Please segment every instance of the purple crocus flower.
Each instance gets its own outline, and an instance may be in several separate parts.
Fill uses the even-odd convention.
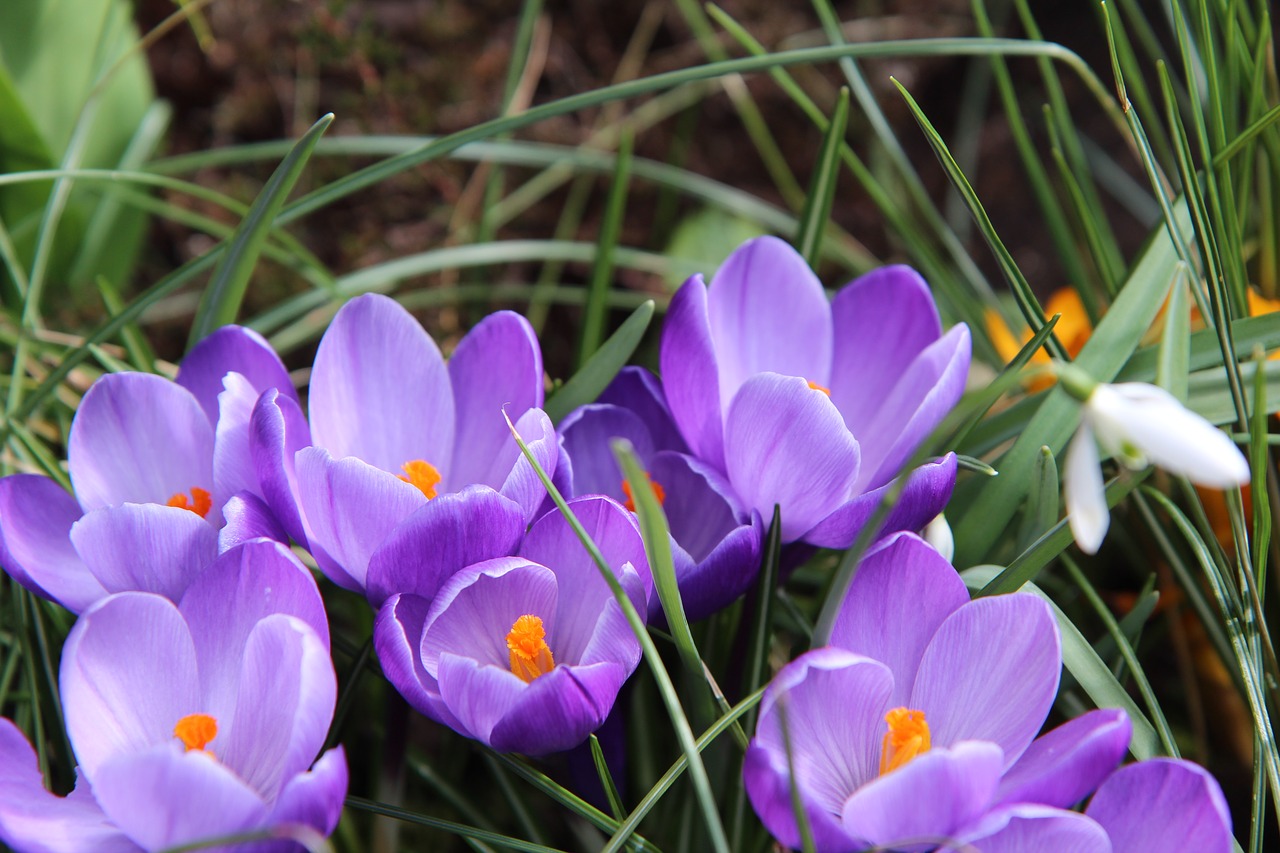
[[[1232,848],[1231,818],[1220,788],[1211,775],[1193,763],[1178,759],[1157,758],[1129,765],[1113,773],[1097,790],[1083,814],[1035,805],[1014,804],[991,811],[977,826],[960,834],[955,849],[969,845],[986,853],[1056,853],[1067,849],[1076,853],[1228,853]]]
[[[558,449],[553,427],[541,407],[544,392],[540,347],[528,322],[511,311],[492,314],[464,336],[447,365],[435,343],[406,309],[387,296],[368,294],[350,301],[339,311],[319,345],[310,383],[310,435],[307,439],[299,410],[283,398],[263,396],[251,418],[251,451],[269,503],[294,535],[307,543],[326,575],[344,588],[365,591],[370,557],[395,526],[436,497],[475,484],[487,486],[522,508],[526,524],[545,500],[545,490],[513,439],[503,413],[510,416],[546,472],[554,472]]]
[[[78,786],[66,799],[44,789],[33,749],[10,721],[0,719],[0,839],[18,851],[157,850],[237,833],[278,830],[297,824],[327,835],[337,823],[347,785],[346,759],[340,746],[319,756],[334,709],[336,682],[328,650],[328,630],[322,603],[310,574],[281,544],[261,540],[229,549],[191,584],[179,605],[152,593],[127,592],[109,596],[87,608],[73,628],[62,653],[60,686],[68,733],[77,761]]]
[[[696,456],[725,474],[744,503],[768,519],[780,504],[783,543],[799,540],[825,547],[848,548],[910,456],[957,402],[963,390],[970,357],[970,331],[961,323],[944,335],[928,286],[916,272],[904,266],[883,267],[852,282],[829,301],[814,273],[791,247],[774,237],[752,239],[729,256],[707,289],[698,275],[686,282],[673,298],[663,326],[660,362],[666,400],[683,437]],[[885,530],[920,529],[944,507],[955,481],[955,456],[949,455],[912,471],[898,503],[885,525]]]
[[[625,367],[595,403],[575,410],[557,428],[571,465],[572,495],[605,494],[633,508],[632,498],[611,450],[611,440],[617,436],[629,440],[648,474],[665,509],[671,532],[672,553],[683,604],[689,619],[700,619],[729,604],[746,590],[758,573],[763,525],[758,514],[743,506],[724,475],[689,454],[669,411],[657,379],[643,368]],[[661,605],[653,599],[655,611]]]
[[[414,708],[461,733],[499,750],[539,755],[575,747],[604,722],[622,685],[639,661],[641,649],[608,585],[563,516],[557,513],[542,516],[527,533],[517,556],[484,560],[447,574],[433,555],[405,538],[398,555],[414,563],[404,570],[407,576],[432,579],[417,591],[392,594],[381,607],[375,626],[375,644],[385,675]],[[653,584],[634,515],[610,499],[598,496],[571,500],[570,507],[593,538],[638,612],[644,613]]]
[[[835,623],[831,646],[808,652],[781,670],[762,698],[759,725],[744,762],[744,781],[752,803],[767,828],[785,845],[799,847],[800,836],[792,809],[786,731],[790,741],[790,766],[818,851],[851,851],[873,846],[915,850],[932,849],[1004,803],[1032,803],[1064,808],[1085,796],[1118,764],[1128,743],[1131,725],[1122,711],[1095,711],[1034,740],[1056,695],[1062,662],[1056,623],[1048,604],[1028,593],[969,600],[963,582],[947,562],[914,534],[899,532],[866,555]]]
[[[176,382],[146,373],[119,373],[101,377],[87,392],[72,423],[68,445],[68,466],[74,496],[43,475],[19,474],[0,479],[0,565],[26,588],[78,612],[109,593],[131,590],[153,591],[177,601],[192,578],[216,556],[224,503],[235,494],[241,496],[235,505],[263,508],[247,452],[247,415],[262,388],[297,399],[283,365],[267,342],[251,330],[229,325],[208,336],[184,359]],[[273,528],[269,518],[257,525],[265,531]]]

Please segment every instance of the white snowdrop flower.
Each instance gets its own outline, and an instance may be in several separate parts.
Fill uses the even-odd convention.
[[[952,530],[944,515],[940,513],[925,527],[922,533],[922,537],[949,562],[953,559],[955,550]]]
[[[1251,479],[1249,465],[1241,451],[1225,433],[1181,404],[1175,397],[1159,387],[1144,383],[1097,384],[1083,401],[1081,425],[1069,447],[1064,472],[1064,494],[1070,527],[1077,544],[1085,553],[1096,553],[1109,525],[1098,448],[1135,470],[1151,464],[1187,478],[1198,485],[1220,490],[1245,484]]]

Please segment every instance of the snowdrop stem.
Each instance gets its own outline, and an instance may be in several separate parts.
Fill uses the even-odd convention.
[[[1070,363],[1059,361],[1053,361],[1052,370],[1057,377],[1061,386],[1073,397],[1083,403],[1088,401],[1096,388],[1100,383],[1085,371]]]

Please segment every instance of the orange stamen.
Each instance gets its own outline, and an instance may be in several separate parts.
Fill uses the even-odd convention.
[[[542,621],[539,617],[527,614],[519,617],[514,623],[506,638],[507,645],[510,651],[510,667],[512,672],[527,683],[548,672],[555,666],[551,650],[545,641],[545,632]]]
[[[665,500],[665,489],[658,483],[652,480],[651,476],[646,471],[646,477],[652,490],[660,505],[664,504]],[[629,511],[636,512],[633,493],[630,486],[630,483],[624,480],[622,483],[622,489],[626,497],[624,505]]]
[[[880,776],[888,773],[902,766],[931,748],[930,731],[923,711],[899,707],[889,711],[885,717],[888,728],[882,743],[882,753],[880,763]]]
[[[441,476],[435,467],[423,460],[419,459],[406,462],[401,466],[406,475],[398,475],[399,479],[409,483],[419,489],[428,500],[437,496],[436,485],[442,480]]]
[[[831,393],[829,388],[820,385],[812,381],[808,381],[807,384],[811,389],[819,391],[830,398]]]
[[[188,715],[181,718],[174,727],[174,735],[182,741],[187,751],[199,750],[204,751],[207,744],[217,736],[217,722],[212,716],[197,713]]]
[[[212,507],[212,500],[210,492],[199,487],[191,487],[190,492],[191,497],[190,501],[185,493],[176,493],[167,500],[167,506],[188,510],[195,513],[203,518],[207,516]]]

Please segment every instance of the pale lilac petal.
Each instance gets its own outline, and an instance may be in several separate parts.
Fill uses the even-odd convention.
[[[63,649],[60,680],[67,732],[83,773],[97,786],[97,769],[116,756],[138,752],[156,744],[177,743],[172,729],[183,716],[202,712],[194,646],[185,622],[174,603],[150,593],[122,593],[105,599],[85,611],[73,627]]]
[[[867,553],[861,562],[832,628],[830,644],[879,661],[888,666],[894,675],[895,689],[890,700],[891,707],[907,706],[923,653],[941,624],[970,599],[964,583],[949,563],[915,534],[898,532]]]
[[[264,538],[287,544],[290,538],[274,512],[261,498],[245,491],[232,496],[223,507],[224,525],[218,533],[218,548],[220,552],[255,539]]]
[[[199,402],[211,423],[217,423],[219,416],[218,396],[224,389],[223,380],[227,373],[235,372],[243,376],[255,390],[254,397],[272,387],[298,402],[297,393],[282,362],[271,346],[259,333],[242,326],[228,325],[217,329],[198,343],[182,360],[175,382],[188,390]]]
[[[492,478],[480,483],[497,489],[502,495],[524,508],[526,524],[533,520],[547,496],[546,489],[534,468],[524,456],[514,438],[510,437],[503,452],[495,459]],[[539,465],[548,476],[554,476],[561,449],[555,430],[548,416],[540,409],[531,409],[517,420],[514,427]]]
[[[446,654],[438,661],[439,693],[450,714],[456,722],[458,731],[488,745],[493,728],[515,705],[529,686],[508,669],[481,663],[471,657]]]
[[[708,319],[717,356],[721,407],[727,411],[737,390],[751,377],[764,371],[796,377],[825,386],[829,384],[832,359],[832,312],[824,289],[804,259],[789,245],[775,237],[764,236],[746,242],[728,257],[712,279],[708,295]]]
[[[25,737],[10,720],[0,718],[0,842],[25,853],[73,853],[90,850],[106,853],[123,853],[140,849],[110,823],[85,786],[66,798],[55,796],[45,789],[38,768],[37,756]]]
[[[613,405],[630,410],[640,418],[652,438],[655,450],[671,450],[687,454],[688,448],[673,418],[660,382],[648,369],[636,366],[627,366],[622,368],[614,379],[595,401],[603,405]]]
[[[959,843],[970,846],[956,849],[971,849],[987,853],[1112,853],[1112,847],[1105,831],[1094,821],[1084,815],[1039,805],[1018,804],[997,809],[985,816],[972,828],[961,833]]]
[[[441,495],[429,501],[395,528],[372,555],[366,580],[368,598],[376,608],[394,593],[411,593],[430,600],[447,579],[463,568],[490,559],[515,554],[523,535],[525,526],[523,509],[488,487],[476,486],[457,493]]]
[[[89,511],[71,527],[71,540],[89,570],[108,592],[142,591],[157,593],[176,602],[195,577],[218,555],[218,533],[202,516],[188,510],[156,504],[126,504]]]
[[[808,652],[783,668],[767,689],[761,703],[759,724],[744,765],[744,784],[756,812],[773,835],[789,847],[798,847],[800,838],[790,800],[787,751],[782,725],[786,723],[796,786],[805,805],[809,823],[821,850],[850,849],[854,847],[839,823],[845,800],[878,774],[884,719],[894,679],[884,665],[831,646]]]
[[[850,283],[836,293],[831,306],[835,334],[830,382],[831,395],[850,429],[860,439],[907,368],[921,352],[941,336],[941,328],[937,310],[927,283],[910,267],[896,265],[875,269]]]
[[[996,798],[1003,802],[1027,802],[1067,808],[1080,801],[1097,787],[1122,761],[1131,737],[1132,727],[1126,712],[1116,709],[1098,709],[1080,716],[1036,739],[1004,776]]]
[[[74,612],[79,612],[108,593],[88,570],[71,543],[70,530],[83,512],[75,499],[50,478],[32,474],[18,474],[0,478],[0,564],[11,577],[36,594],[52,599]]]
[[[488,738],[488,744],[498,751],[543,755],[572,748],[586,740],[589,734],[601,726],[630,670],[616,663],[603,662],[590,666],[558,666],[550,672],[533,680],[503,717],[493,727]]]
[[[765,518],[772,517],[774,505],[781,505],[782,542],[797,540],[856,493],[852,490],[859,474],[860,446],[845,426],[839,412],[823,392],[810,388],[802,378],[761,373],[745,382],[733,400],[726,423],[725,454],[728,478],[744,503]]]
[[[555,620],[556,652],[567,661],[579,661],[590,643],[605,602],[613,599],[613,595],[595,563],[564,517],[557,512],[541,517],[528,532],[520,550],[520,557],[549,568],[554,572],[559,587],[573,593],[560,595]],[[652,590],[652,578],[635,516],[611,499],[603,497],[585,497],[572,500],[569,506],[617,577],[623,578],[628,564],[639,575],[644,598],[633,603],[641,614],[647,611],[648,597]]]
[[[634,671],[642,656],[642,649],[633,628],[616,600],[605,601],[595,621],[595,625],[587,644],[576,659],[567,654],[563,649],[557,651],[557,663],[585,666],[591,666],[602,663],[619,664],[625,676]]]
[[[250,426],[253,413],[260,395],[246,378],[237,373],[229,373],[225,380],[225,389],[219,397],[220,415],[216,422],[213,460],[214,506],[222,507],[231,496],[243,490],[260,496],[261,489],[250,443]]]
[[[192,583],[178,606],[191,631],[206,707],[202,712],[229,722],[235,709],[235,697],[241,677],[241,662],[249,635],[260,621],[274,614],[285,614],[298,618],[311,627],[327,649],[329,640],[329,628],[322,600],[311,574],[284,545],[271,541],[257,540],[244,543],[224,553]]]
[[[611,445],[613,438],[623,438],[630,442],[636,455],[643,462],[652,456],[654,448],[647,428],[639,416],[627,409],[612,405],[593,404],[576,409],[563,420],[557,430],[566,452],[572,460],[573,481],[572,495],[603,494],[620,501],[626,499],[622,487],[623,477]]]
[[[270,825],[292,824],[310,826],[325,836],[330,835],[338,824],[348,786],[348,768],[343,747],[340,745],[325,752],[308,772],[296,775],[284,785],[268,819]]]
[[[227,722],[222,748],[214,754],[269,802],[274,800],[284,782],[310,767],[325,741],[336,703],[336,679],[326,646],[309,626],[294,617],[279,614],[266,617],[253,628],[245,645],[234,718]]]
[[[257,472],[261,494],[291,538],[304,545],[308,544],[298,506],[295,461],[296,452],[311,444],[309,427],[299,407],[293,400],[280,396],[276,390],[268,390],[260,396],[250,420],[249,444],[254,466]]]
[[[713,344],[708,316],[707,291],[701,276],[694,275],[672,297],[663,325],[660,348],[660,361],[663,386],[672,417],[693,453],[719,470],[724,470],[723,425],[716,350]]]
[[[394,595],[385,601],[379,611],[374,628],[374,644],[384,675],[406,701],[420,712],[463,733],[465,729],[447,709],[440,698],[436,679],[422,666],[421,647],[424,627],[429,610],[429,601],[415,595]]]
[[[971,357],[971,340],[967,326],[960,324],[927,348],[909,365],[889,395],[881,402],[875,419],[856,435],[862,448],[864,463],[859,479],[859,490],[867,490],[879,487],[899,474],[902,467],[921,444],[954,407],[963,393]]]
[[[496,486],[492,474],[494,460],[506,455],[511,439],[504,413],[514,421],[531,408],[541,408],[544,396],[542,360],[540,346],[532,327],[524,317],[509,311],[500,311],[489,315],[463,337],[448,362],[448,374],[452,384],[456,415],[456,443],[449,472],[449,484],[455,489],[472,482]]]
[[[193,486],[213,492],[213,427],[194,397],[179,385],[153,374],[122,373],[103,376],[88,390],[73,421],[68,444],[68,468],[78,501],[86,511],[127,502],[164,504],[176,494],[189,495]],[[216,506],[210,514],[211,521],[217,514]]]
[[[420,490],[395,476],[353,457],[334,459],[321,447],[308,447],[298,452],[296,459],[300,503],[310,542],[323,550],[312,553],[329,579],[348,589],[363,592],[370,557],[395,526],[428,501]]]
[[[1104,782],[1085,811],[1107,831],[1115,853],[1166,853],[1170,851],[1194,851],[1198,853],[1226,853],[1232,849],[1231,816],[1219,785],[1207,771],[1187,761],[1158,758],[1123,767]]]
[[[977,819],[989,805],[1004,764],[1004,757],[998,745],[982,741],[962,741],[949,748],[936,747],[858,789],[844,804],[842,815],[844,829],[849,835],[874,845],[897,849],[931,849]]]
[[[109,818],[132,839],[148,850],[159,850],[257,829],[265,823],[267,807],[260,797],[229,769],[214,758],[199,751],[182,752],[180,746],[162,745],[148,750],[120,756],[105,764],[95,782],[94,794]]]
[[[951,497],[956,478],[957,460],[954,453],[949,453],[940,459],[926,463],[912,471],[903,490],[881,527],[882,534],[899,530],[920,530],[946,506]],[[860,495],[835,510],[804,535],[804,541],[822,547],[842,549],[851,546],[895,481]]]
[[[1001,746],[1008,768],[1020,757],[1040,729],[1056,695],[1061,671],[1061,649],[1056,621],[1047,603],[1029,593],[980,598],[963,606],[943,622],[922,657],[908,707],[924,710],[935,746],[945,746],[964,740],[985,740]]]
[[[366,294],[350,301],[338,312],[322,339],[316,355],[310,385],[310,419],[313,441],[337,458],[355,456],[384,471],[398,472],[407,461],[424,460],[448,477],[447,469],[453,453],[455,413],[448,373],[438,348],[415,318],[391,298],[378,294]]]

